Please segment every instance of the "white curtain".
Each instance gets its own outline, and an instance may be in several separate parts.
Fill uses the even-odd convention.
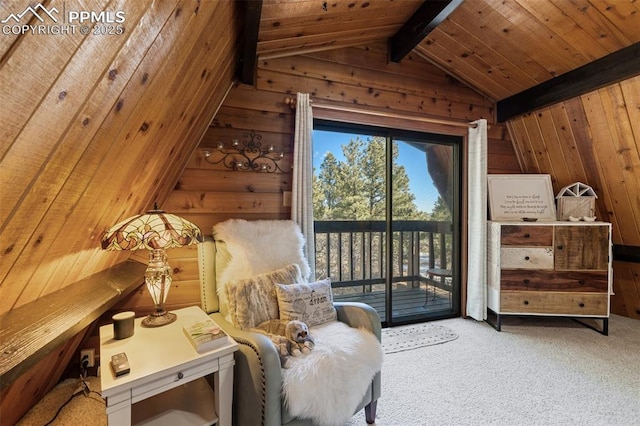
[[[315,280],[315,254],[312,189],[312,140],[313,116],[309,98],[309,94],[297,93],[294,144],[293,176],[292,187],[292,209],[291,213],[292,219],[299,225],[306,240],[305,251],[311,270],[311,279]]]
[[[487,302],[487,173],[487,122],[485,118],[471,123],[477,126],[469,128],[468,141],[468,238],[467,293],[467,315],[479,321],[486,320]]]

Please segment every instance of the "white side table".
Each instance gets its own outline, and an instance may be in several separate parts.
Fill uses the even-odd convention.
[[[183,332],[182,327],[186,324],[207,318],[206,313],[196,306],[172,311],[178,316],[175,323],[156,328],[143,328],[141,324],[142,318],[135,319],[135,331],[132,337],[121,340],[113,340],[113,326],[109,324],[100,328],[100,346],[102,395],[107,399],[106,408],[109,425],[153,424],[158,425],[207,425],[215,423],[219,426],[230,426],[232,422],[232,407],[234,354],[238,346],[235,342],[216,350],[201,354],[197,353]],[[131,369],[130,373],[116,378],[110,364],[111,356],[122,352],[126,353]],[[212,383],[205,376],[212,375]]]

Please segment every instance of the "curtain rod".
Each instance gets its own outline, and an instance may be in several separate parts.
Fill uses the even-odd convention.
[[[317,101],[311,100],[313,110],[314,108],[344,112],[357,113],[365,115],[377,116],[387,118],[393,118],[427,123],[432,124],[439,124],[449,126],[477,128],[477,124],[473,123],[461,122],[450,120],[433,118],[421,116],[400,114],[398,113],[359,109],[346,106],[318,103]],[[286,97],[283,103],[290,105],[291,108],[295,108],[296,99]]]

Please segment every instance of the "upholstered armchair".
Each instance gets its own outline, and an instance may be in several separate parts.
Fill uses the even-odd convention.
[[[233,412],[233,424],[250,426],[259,425],[313,425],[313,421],[303,415],[293,416],[282,395],[283,383],[283,371],[279,355],[271,341],[265,335],[246,329],[240,329],[229,321],[227,301],[219,295],[217,284],[232,256],[225,241],[207,237],[203,244],[198,244],[198,257],[201,294],[201,306],[224,330],[238,342],[239,348],[235,356]],[[360,303],[333,303],[337,313],[337,321],[344,323],[356,329],[365,329],[374,334],[379,345],[381,333],[380,319],[376,311],[368,305]],[[373,377],[360,402],[353,411],[353,415],[364,408],[367,423],[375,422],[376,404],[381,392],[381,379],[379,370]],[[353,390],[345,386],[345,395]],[[273,250],[277,250],[277,243],[274,242]],[[260,256],[260,252],[253,255]]]

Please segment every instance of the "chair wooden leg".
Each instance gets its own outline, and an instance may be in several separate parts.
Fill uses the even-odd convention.
[[[376,411],[377,405],[377,400],[374,400],[365,406],[365,416],[367,424],[374,424],[375,422]]]

